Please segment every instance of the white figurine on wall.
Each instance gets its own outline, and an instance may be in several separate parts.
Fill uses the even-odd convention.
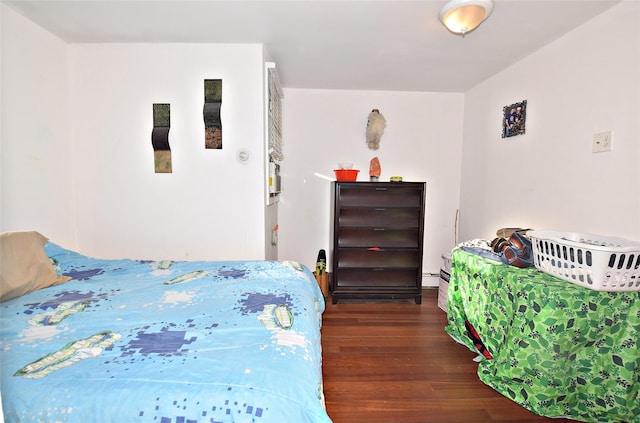
[[[378,109],[374,109],[369,113],[366,131],[366,141],[369,148],[376,151],[379,147],[380,140],[384,132],[386,125],[386,121],[383,115],[379,111]]]

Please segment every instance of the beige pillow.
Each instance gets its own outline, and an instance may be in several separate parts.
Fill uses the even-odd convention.
[[[38,232],[32,231],[28,232],[9,232],[0,234],[0,302],[5,301],[36,290],[67,281],[70,277],[57,275],[51,261],[44,251],[44,246],[48,239]]]

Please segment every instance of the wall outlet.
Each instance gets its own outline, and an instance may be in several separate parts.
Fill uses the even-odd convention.
[[[595,133],[593,136],[592,153],[611,151],[612,147],[612,131],[604,131],[606,132]]]

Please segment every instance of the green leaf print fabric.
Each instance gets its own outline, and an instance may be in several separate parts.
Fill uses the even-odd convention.
[[[448,318],[447,333],[473,351],[478,351],[465,330],[465,320],[473,325],[493,359],[480,360],[478,374],[480,379],[498,392],[537,414],[549,417],[564,417],[587,422],[640,422],[640,292],[598,292],[569,283],[532,268],[522,269],[498,263],[455,248],[452,253],[452,267],[448,293]]]

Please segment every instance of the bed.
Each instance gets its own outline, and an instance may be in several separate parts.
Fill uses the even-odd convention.
[[[293,261],[182,262],[177,261],[107,260],[91,258],[46,241],[43,249],[59,280],[54,285],[32,291],[0,303],[0,343],[2,403],[6,422],[30,421],[101,422],[147,421],[165,423],[211,422],[331,422],[324,408],[321,362],[320,329],[324,298],[312,274],[305,266]]]
[[[586,422],[640,422],[640,292],[598,292],[572,284],[532,268],[521,269],[502,264],[457,247],[452,252],[452,266],[448,291],[448,323],[446,330],[453,338],[479,354],[479,378],[487,385],[533,412],[546,417],[565,417]]]

